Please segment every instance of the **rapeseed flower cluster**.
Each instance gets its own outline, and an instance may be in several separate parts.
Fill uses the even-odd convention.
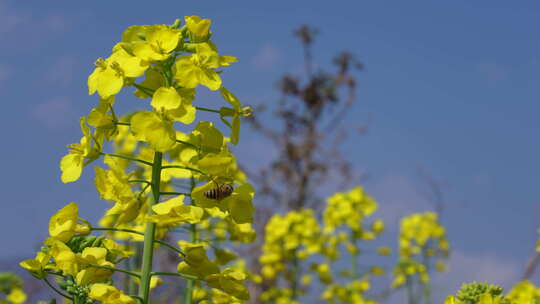
[[[84,167],[102,157],[105,167],[95,167],[95,185],[101,199],[112,203],[96,227],[79,217],[77,204],[71,202],[50,218],[49,236],[35,258],[21,262],[21,266],[31,272],[36,278],[46,280],[49,275],[57,276],[61,295],[76,303],[150,303],[150,290],[163,282],[160,276],[174,276],[187,279],[185,299],[194,300],[196,288],[211,295],[200,303],[239,303],[250,298],[245,283],[246,271],[229,266],[238,256],[227,248],[229,242],[252,242],[256,236],[252,226],[254,190],[239,167],[228,145],[239,143],[241,117],[251,114],[250,108],[243,106],[235,95],[223,86],[222,70],[238,60],[234,57],[221,55],[212,40],[211,21],[197,16],[184,17],[184,26],[179,19],[172,25],[136,25],[126,29],[108,57],[96,59],[94,71],[88,76],[88,93],[99,97],[98,105],[79,121],[83,136],[78,143],[68,146],[68,153],[60,160],[61,180],[65,183],[74,182],[82,176]],[[178,254],[177,272],[155,272],[152,266],[153,252],[159,245]],[[120,116],[115,110],[119,94],[123,89],[132,89],[138,107],[145,104],[149,107]],[[197,89],[202,86],[220,93],[225,105],[207,109],[196,104]],[[138,295],[129,294],[115,286],[113,273],[124,273],[140,286]],[[200,110],[212,113],[231,131],[226,137],[212,121],[195,121]],[[121,269],[119,263],[136,255],[142,263],[131,269]],[[174,237],[173,232],[189,230],[189,236],[179,241],[177,246],[166,242]],[[225,183],[234,190],[216,199],[206,193],[220,190]],[[96,231],[104,232],[107,238],[90,235]],[[177,130],[176,125],[184,125],[184,131]]]
[[[327,199],[327,205],[323,212],[324,235],[328,245],[323,251],[324,257],[329,261],[323,269],[327,269],[322,276],[320,272],[321,265],[318,266],[320,283],[328,285],[320,297],[330,303],[356,303],[360,304],[377,302],[367,298],[365,294],[371,287],[371,277],[384,274],[383,267],[373,266],[366,270],[359,269],[358,261],[363,249],[367,249],[369,245],[362,246],[362,242],[374,241],[384,230],[384,223],[381,219],[373,220],[368,219],[378,208],[376,201],[358,186],[347,192],[334,194]],[[350,257],[349,262],[351,268],[338,274],[346,279],[345,283],[338,284],[344,280],[332,277],[330,263],[334,262],[340,257],[341,247],[345,248]],[[386,248],[377,250],[380,255],[387,255]]]
[[[87,221],[78,217],[78,205],[72,202],[61,209],[50,218],[49,225],[49,237],[44,241],[44,245],[34,258],[23,261],[19,264],[38,279],[46,279],[48,274],[64,277],[62,284],[75,286],[74,290],[66,288],[69,293],[81,303],[91,303],[87,290],[75,288],[79,286],[83,287],[98,283],[103,283],[111,280],[115,265],[132,254],[114,241],[87,235],[91,228],[88,224],[79,224]]]
[[[320,251],[321,247],[320,236],[320,227],[311,208],[298,211],[292,211],[283,216],[276,215],[271,218],[265,228],[265,242],[263,246],[263,253],[259,259],[262,266],[261,273],[263,277],[270,279],[275,279],[279,273],[285,271],[287,263],[301,259],[306,259],[310,256]]]
[[[402,218],[401,222],[399,238],[399,259],[394,271],[394,280],[391,286],[395,288],[408,284],[413,284],[413,279],[417,278],[426,289],[429,282],[429,268],[435,258],[435,267],[437,271],[443,271],[445,268],[443,261],[449,254],[449,244],[446,237],[445,229],[438,221],[437,214],[432,212],[414,214]]]
[[[313,209],[305,209],[289,212],[284,215],[274,215],[265,226],[265,241],[263,245],[263,252],[259,260],[262,267],[258,283],[274,285],[261,294],[261,301],[275,301],[275,303],[300,303],[299,299],[305,294],[314,276],[324,287],[320,294],[321,299],[329,303],[376,303],[366,298],[365,293],[371,287],[370,279],[372,275],[380,275],[384,271],[379,267],[372,267],[366,271],[360,270],[357,260],[362,251],[360,242],[375,240],[384,231],[384,223],[380,220],[368,222],[368,218],[377,210],[377,203],[358,186],[348,192],[335,194],[328,198],[323,214],[322,222],[318,220]],[[337,273],[334,263],[342,254],[344,250],[349,253],[351,269]]]

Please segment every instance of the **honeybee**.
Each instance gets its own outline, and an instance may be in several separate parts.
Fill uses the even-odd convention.
[[[205,193],[204,191],[204,196],[209,199],[220,200],[221,200],[229,196],[233,193],[234,189],[232,185],[233,184],[217,184],[217,187],[206,191]]]

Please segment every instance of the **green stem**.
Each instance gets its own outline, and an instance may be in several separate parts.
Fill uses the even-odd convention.
[[[130,123],[121,122],[115,121],[113,122],[117,125],[130,126]]]
[[[152,183],[146,180],[140,179],[135,179],[133,180],[128,180],[129,183],[141,183],[150,184]]]
[[[138,89],[142,91],[146,94],[150,96],[152,96],[155,91],[149,88],[147,88],[135,83],[132,84]]]
[[[101,152],[100,155],[108,155],[108,156],[120,158],[137,162],[150,166],[154,165],[150,162],[139,159],[134,158],[129,156],[117,154],[111,153],[107,153]]]
[[[90,267],[97,268],[107,269],[112,271],[121,272],[129,275],[132,276],[140,278],[140,275],[137,273],[126,270],[108,266],[92,264],[87,265]]]
[[[147,188],[151,186],[151,183],[147,183],[142,189],[139,193],[137,197],[138,198],[140,198],[144,193],[147,189]]]
[[[45,271],[46,273],[60,277],[65,278],[65,276],[58,272],[54,272],[49,270],[50,271]]]
[[[160,192],[161,195],[181,195],[188,196],[192,195],[190,193],[176,192]]]
[[[118,228],[104,227],[100,227],[96,228],[92,227],[91,230],[94,231],[109,231],[124,232],[136,234],[145,236],[144,235],[144,233],[137,231],[129,229]]]
[[[141,282],[138,295],[143,298],[143,303],[149,303],[150,284],[152,267],[153,254],[156,223],[148,222],[146,225],[146,229],[144,237],[142,270],[141,278]],[[149,201],[148,214],[152,215],[153,213],[151,206],[159,202],[160,194],[160,184],[162,165],[162,152],[155,152],[152,167],[152,177],[151,181],[152,197],[153,199]]]
[[[163,241],[159,240],[154,240],[154,242],[158,243],[174,251],[184,257],[186,256],[186,254],[180,250],[169,244]]]
[[[167,166],[163,166],[162,169],[166,169],[175,168],[188,170],[199,173],[203,175],[207,176],[209,175],[197,169],[189,167],[177,165],[169,165]]]
[[[186,274],[170,272],[151,272],[150,275],[153,276],[163,275],[166,276],[174,276],[181,277],[185,279],[189,280],[188,283],[197,280],[202,280],[202,278],[195,276]],[[185,302],[186,304],[189,302]]]
[[[105,227],[103,228],[91,228],[91,230],[96,231],[111,231],[124,232],[136,234],[144,236],[146,234],[144,233],[129,229],[113,228]],[[185,253],[184,253],[178,249],[171,245],[163,241],[154,239],[154,242],[162,245],[169,248],[183,256],[185,256]]]
[[[197,150],[197,151],[201,150],[205,150],[205,152],[212,152],[219,153],[220,151],[219,149],[211,148],[213,147],[203,146],[198,146],[194,144],[184,141],[176,139],[176,142],[189,146]]]
[[[57,293],[63,297],[68,299],[72,301],[73,301],[73,298],[63,293],[53,286],[47,279],[48,278],[44,278],[44,280],[48,286],[52,289]]]
[[[176,142],[186,145],[198,150],[200,148],[195,145],[191,143],[184,141],[176,139]]]
[[[192,302],[192,298],[194,285],[194,281],[191,280],[187,282],[185,291],[184,296],[184,303],[187,304],[191,304]],[[191,224],[190,228],[191,232],[191,242],[194,243],[197,239],[197,229],[196,224]],[[195,180],[192,175],[190,182],[190,192],[192,192],[195,187]],[[190,202],[193,206],[194,202],[192,196],[191,198],[190,196]]]
[[[144,302],[143,298],[139,297],[141,296],[133,295],[127,295],[130,297],[137,299],[139,302],[144,304]]]
[[[222,113],[218,110],[208,108],[200,107],[194,107],[198,110],[212,112],[221,114],[219,113]]]

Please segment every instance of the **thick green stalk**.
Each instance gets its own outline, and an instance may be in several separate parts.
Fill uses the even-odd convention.
[[[184,295],[184,303],[187,304],[191,304],[192,302],[192,297],[194,285],[194,281],[192,280],[188,280],[190,281],[187,281],[186,287]],[[191,224],[191,242],[195,242],[197,239],[197,229],[196,224]],[[195,180],[192,176],[191,179],[191,188],[190,193],[192,192],[195,187]],[[190,196],[190,201],[192,205],[194,203],[192,198]]]
[[[152,222],[148,222],[146,228],[143,247],[143,259],[141,271],[141,284],[139,290],[139,295],[143,300],[143,304],[148,304],[149,302],[150,284],[152,268],[153,255],[154,243],[156,224]],[[148,214],[153,214],[152,207],[155,204],[159,203],[160,191],[160,183],[162,164],[162,152],[155,152],[152,167],[152,178],[151,182],[152,198],[149,203],[148,210]]]

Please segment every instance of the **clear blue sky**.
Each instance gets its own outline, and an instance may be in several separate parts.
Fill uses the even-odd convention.
[[[382,216],[389,221],[390,233],[395,233],[396,218],[409,212],[427,210],[431,206],[420,193],[423,186],[416,174],[419,165],[443,182],[446,205],[444,219],[455,252],[449,275],[441,277],[449,289],[456,289],[458,280],[486,279],[507,284],[519,276],[533,251],[536,235],[535,229],[540,227],[540,139],[540,1],[335,1],[260,1],[176,1],[0,1],[0,98],[3,104],[0,122],[2,133],[2,212],[0,218],[1,257],[30,256],[46,233],[48,218],[53,211],[72,200],[80,203],[83,215],[95,218],[108,204],[99,200],[93,186],[93,170],[87,170],[80,182],[66,185],[60,183],[58,164],[66,145],[79,140],[78,116],[86,115],[97,99],[86,95],[86,79],[96,58],[107,55],[125,27],[134,24],[171,23],[177,16],[198,15],[214,20],[215,39],[223,53],[238,56],[241,60],[226,72],[227,85],[247,104],[275,102],[274,82],[285,72],[300,73],[301,50],[290,32],[301,24],[310,24],[322,30],[314,49],[315,59],[323,67],[338,50],[346,49],[356,53],[367,68],[361,75],[358,103],[345,122],[352,125],[370,121],[368,136],[350,138],[344,153],[358,169],[368,172],[371,177],[364,186],[379,200]],[[246,132],[238,150],[267,148],[269,144]],[[272,154],[263,152],[244,156],[251,161],[264,160]]]

